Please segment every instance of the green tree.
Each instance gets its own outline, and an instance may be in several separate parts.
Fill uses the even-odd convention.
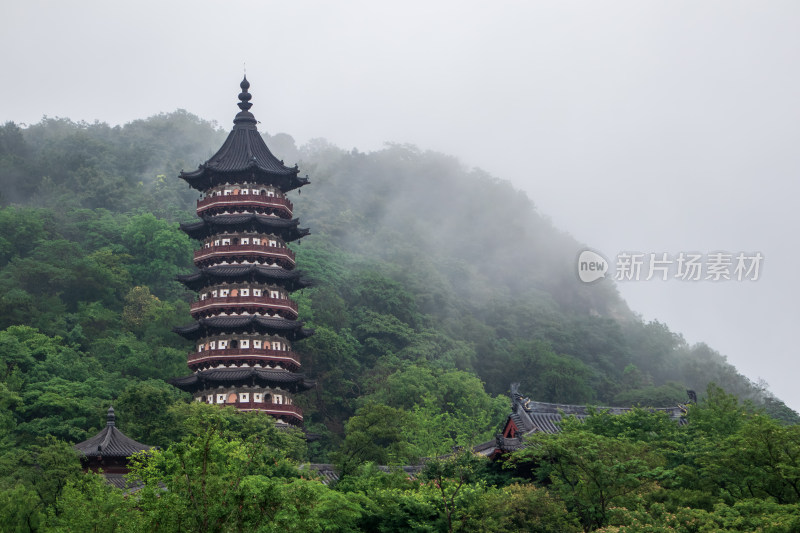
[[[170,444],[179,440],[184,435],[180,417],[180,408],[172,408],[176,403],[187,401],[187,395],[161,380],[151,379],[149,380],[129,383],[116,400],[115,409],[119,426],[124,429],[124,433],[130,437],[141,442],[166,448]]]
[[[410,422],[408,415],[403,410],[375,403],[368,403],[359,409],[345,426],[345,438],[338,452],[333,455],[341,477],[349,475],[355,471],[358,466],[368,461],[386,465],[396,465],[407,464],[415,459],[412,455],[413,451],[405,440],[405,428]]]
[[[764,415],[754,415],[744,422],[738,431],[705,452],[698,460],[702,467],[702,475],[716,484],[728,503],[738,500],[753,498],[769,499],[780,504],[800,504],[800,426],[782,426],[776,421]]]
[[[174,279],[178,273],[189,270],[194,246],[188,237],[173,225],[148,213],[132,216],[122,233],[122,243],[130,255],[136,259],[136,263],[129,267],[134,283],[148,286],[158,296],[174,296],[182,293]]]
[[[489,533],[501,533],[511,531],[523,531],[541,533],[576,533],[582,531],[576,518],[566,510],[564,503],[551,495],[546,489],[537,487],[531,484],[515,484],[501,488],[490,488],[467,510],[459,525],[461,531],[479,531]]]
[[[65,486],[56,504],[50,508],[46,531],[68,533],[77,531],[88,532],[137,532],[145,530],[141,512],[135,507],[135,498],[130,498],[120,490],[111,486],[100,474],[88,473],[70,480]]]
[[[607,525],[610,508],[635,501],[635,497],[656,490],[657,486],[654,482],[664,461],[660,456],[645,444],[593,434],[577,427],[578,421],[566,424],[565,430],[558,434],[536,434],[527,439],[528,447],[512,455],[512,463],[532,463],[539,481],[551,483],[553,489],[565,503],[568,509],[578,516],[583,527],[588,531]]]

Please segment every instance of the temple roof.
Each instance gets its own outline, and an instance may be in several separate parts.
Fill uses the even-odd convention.
[[[177,276],[177,280],[192,290],[199,290],[212,284],[220,282],[252,281],[278,284],[289,290],[295,290],[310,286],[311,282],[301,279],[302,272],[297,270],[288,270],[278,267],[252,264],[250,265],[216,265],[204,268],[189,274]]]
[[[560,404],[533,401],[522,397],[517,393],[513,403],[512,413],[508,416],[522,433],[536,432],[557,433],[561,431],[559,423],[564,416],[573,416],[579,420],[587,418],[592,410],[599,413],[604,412],[614,415],[619,415],[632,411],[634,407],[595,407],[591,408],[582,405]],[[685,407],[676,405],[672,407],[651,408],[651,412],[662,412],[667,414],[670,418],[679,422],[685,421]]]
[[[202,191],[208,189],[218,181],[223,182],[230,179],[232,174],[246,174],[248,178],[272,183],[285,192],[307,184],[309,179],[297,177],[299,171],[296,166],[292,168],[286,166],[272,154],[257,129],[258,122],[249,110],[251,106],[249,89],[250,85],[245,76],[240,85],[242,91],[239,95],[239,104],[240,112],[235,116],[233,128],[223,145],[212,157],[193,172],[181,172],[180,177],[194,188]]]
[[[525,436],[535,433],[557,433],[561,431],[560,423],[564,417],[573,416],[581,421],[590,416],[592,411],[599,413],[606,412],[612,415],[619,415],[632,411],[634,407],[589,407],[582,405],[536,402],[522,396],[518,391],[518,384],[511,384],[512,411],[507,418],[502,433],[497,436],[494,451],[489,443],[483,444],[481,453],[488,455],[493,453],[508,452],[514,451],[525,447]],[[648,409],[652,412],[662,412],[681,425],[686,424],[686,405],[680,404],[674,406]],[[693,391],[688,391],[691,400],[695,398]]]
[[[298,228],[299,219],[287,219],[254,213],[242,213],[240,214],[224,214],[203,216],[201,221],[190,223],[181,223],[180,228],[190,237],[196,239],[203,239],[222,231],[256,231],[278,235],[286,242],[294,241],[310,233],[307,228]]]
[[[152,448],[151,446],[137,442],[123,434],[115,425],[115,415],[113,407],[109,407],[107,414],[107,425],[101,432],[87,440],[74,445],[74,448],[86,457],[106,457],[127,458],[139,452],[148,450]]]
[[[311,335],[314,330],[307,328],[303,328],[303,322],[275,317],[267,317],[259,315],[249,315],[247,316],[215,316],[199,319],[194,323],[186,326],[173,328],[174,332],[189,340],[195,340],[210,335],[234,331],[240,332],[244,331],[268,334],[278,334],[292,341],[303,339]]]
[[[301,390],[307,390],[313,387],[315,382],[307,379],[304,374],[291,372],[285,369],[279,369],[248,367],[236,367],[232,368],[218,368],[199,371],[185,377],[173,378],[169,382],[175,386],[187,392],[193,392],[206,388],[224,384],[239,383],[258,383],[264,385],[272,385],[277,384],[286,386],[294,392]]]

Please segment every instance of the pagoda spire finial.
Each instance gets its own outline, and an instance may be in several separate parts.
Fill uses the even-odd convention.
[[[250,84],[247,79],[245,75],[240,85],[242,92],[238,95],[239,101],[238,107],[243,111],[248,111],[252,105],[249,101],[252,97],[248,91]]]
[[[236,116],[233,123],[238,126],[243,125],[254,127],[257,122],[255,118],[249,110],[253,106],[250,101],[252,97],[248,90],[250,86],[245,74],[241,83],[240,84],[241,91],[238,96],[239,100],[238,106],[241,110]]]
[[[107,412],[107,426],[115,426],[115,413],[113,407],[114,406],[110,406]]]

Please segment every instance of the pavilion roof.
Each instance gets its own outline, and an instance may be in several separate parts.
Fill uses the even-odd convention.
[[[107,423],[105,428],[97,434],[89,439],[74,445],[74,448],[86,457],[105,457],[126,458],[142,451],[150,450],[152,446],[140,443],[124,435],[115,425],[115,414],[112,406],[108,408],[107,415]]]

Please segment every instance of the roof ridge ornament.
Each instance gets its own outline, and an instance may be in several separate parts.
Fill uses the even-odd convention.
[[[107,412],[107,426],[115,427],[115,413],[113,407],[114,406],[110,406]]]

